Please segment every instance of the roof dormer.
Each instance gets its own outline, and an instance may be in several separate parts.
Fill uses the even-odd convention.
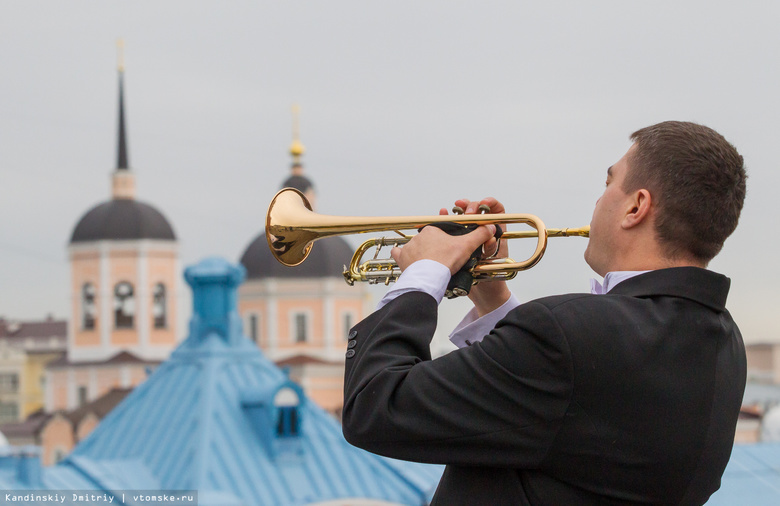
[[[250,425],[255,433],[259,438],[271,458],[283,457],[287,458],[294,457],[301,454],[303,450],[301,439],[303,433],[302,426],[301,409],[304,396],[302,388],[288,378],[269,389],[245,391],[241,396],[241,406]]]

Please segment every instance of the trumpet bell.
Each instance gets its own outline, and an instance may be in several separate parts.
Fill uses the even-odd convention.
[[[296,266],[300,264],[309,256],[314,240],[320,237],[317,234],[302,228],[302,216],[306,216],[306,210],[311,215],[316,216],[307,198],[298,189],[288,188],[277,193],[271,202],[267,213],[265,231],[268,244],[271,252],[278,261],[287,266]]]

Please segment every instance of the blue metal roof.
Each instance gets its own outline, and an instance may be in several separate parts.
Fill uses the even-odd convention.
[[[186,277],[193,289],[194,312],[189,335],[166,362],[128,396],[61,464],[43,470],[38,477],[30,460],[0,457],[0,489],[97,490],[197,490],[200,506],[253,506],[267,504],[296,505],[347,498],[365,498],[410,505],[429,503],[444,467],[396,461],[371,454],[347,444],[336,421],[312,402],[241,333],[241,323],[236,310],[236,288],[243,279],[243,269],[219,259],[209,259],[187,270]],[[719,490],[711,498],[707,505],[749,504],[755,506],[780,504],[780,442],[735,446]],[[298,398],[299,436],[278,438],[275,420],[281,408],[274,400],[284,391]]]
[[[739,505],[762,506],[777,506],[780,502],[780,443],[737,444],[733,447],[732,454],[723,476],[720,489],[712,495],[706,505],[710,506],[728,506]]]
[[[43,483],[50,490],[82,489],[119,490],[197,490],[200,506],[237,504],[250,505],[274,504],[293,505],[346,498],[367,498],[403,504],[426,504],[431,498],[444,467],[393,461],[358,449],[347,443],[336,420],[309,399],[241,333],[241,321],[236,311],[237,287],[244,278],[244,270],[221,259],[208,259],[186,270],[185,277],[192,287],[194,312],[190,325],[190,335],[144,383],[134,389],[62,463],[44,470]],[[294,409],[293,435],[282,437],[277,433],[279,416],[284,409]]]

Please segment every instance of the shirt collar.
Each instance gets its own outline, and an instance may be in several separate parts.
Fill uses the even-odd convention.
[[[649,271],[614,271],[606,274],[602,283],[595,279],[590,279],[591,289],[591,293],[597,295],[606,294],[619,283],[637,275],[642,274]]]

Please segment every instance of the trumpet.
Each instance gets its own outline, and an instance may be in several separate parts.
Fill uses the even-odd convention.
[[[286,266],[297,266],[307,258],[315,241],[332,236],[387,231],[395,231],[399,236],[368,239],[357,248],[348,267],[343,270],[345,279],[350,286],[356,282],[382,283],[388,284],[397,280],[401,272],[395,260],[378,258],[378,254],[382,247],[402,245],[412,239],[401,230],[418,229],[427,225],[449,223],[466,225],[509,224],[523,224],[529,226],[534,230],[504,232],[500,240],[523,238],[537,238],[535,251],[528,259],[518,262],[510,258],[488,258],[480,260],[469,270],[475,282],[489,280],[512,280],[519,271],[530,269],[540,261],[546,249],[548,237],[589,236],[589,227],[554,229],[547,229],[541,219],[531,214],[471,214],[399,217],[350,217],[323,215],[313,212],[310,203],[301,192],[293,188],[284,188],[275,195],[268,208],[265,231],[270,250],[277,260]],[[372,248],[377,248],[373,258],[363,262],[363,257]]]

